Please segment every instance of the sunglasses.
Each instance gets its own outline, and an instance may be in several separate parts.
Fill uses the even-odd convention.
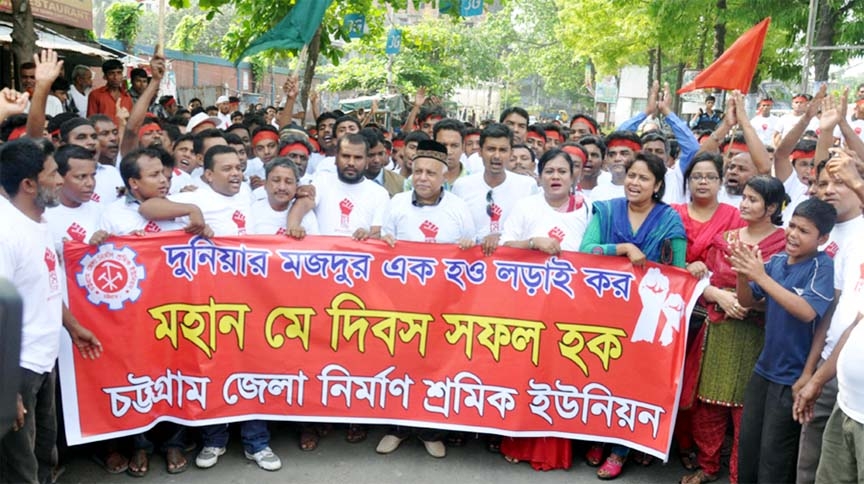
[[[489,217],[493,217],[493,204],[494,206],[493,190],[491,189],[487,192],[486,197],[486,201],[487,203],[486,208],[486,212]]]

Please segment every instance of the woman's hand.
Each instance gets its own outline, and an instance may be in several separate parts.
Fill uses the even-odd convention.
[[[640,267],[644,266],[647,261],[647,258],[643,252],[635,245],[631,243],[625,243],[623,248],[623,255],[626,255],[634,266],[638,266]]]
[[[692,274],[695,278],[700,279],[709,275],[709,271],[707,267],[704,262],[700,261],[696,261],[691,263],[686,266],[686,270]]]
[[[738,302],[737,296],[733,293],[725,291],[720,291],[717,295],[717,304],[726,314],[727,318],[738,319],[743,319],[746,315],[749,309],[741,306]]]

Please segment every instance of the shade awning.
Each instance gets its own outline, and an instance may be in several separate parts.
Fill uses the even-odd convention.
[[[38,40],[35,42],[38,47],[60,51],[68,51],[75,52],[89,56],[94,56],[106,59],[116,57],[110,53],[98,48],[96,48],[44,28],[37,25],[35,28]],[[0,43],[11,43],[12,24],[6,22],[0,22]]]

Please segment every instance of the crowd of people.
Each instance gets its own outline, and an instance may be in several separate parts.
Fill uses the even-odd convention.
[[[220,96],[212,109],[193,98],[184,109],[173,96],[157,96],[166,62],[154,56],[149,71],[133,70],[128,88],[121,63],[111,59],[102,66],[106,86],[91,90],[91,70],[78,66],[67,81],[64,66],[53,51],[43,51],[19,70],[24,91],[0,90],[0,276],[14,283],[24,299],[18,420],[0,443],[0,481],[36,483],[50,480],[57,464],[56,365],[62,324],[83,358],[98,358],[103,350],[98,338],[75,318],[64,303],[61,249],[66,239],[98,245],[111,236],[180,230],[209,237],[263,234],[298,238],[321,235],[384,240],[397,251],[400,240],[477,247],[489,256],[501,245],[550,254],[575,251],[628,259],[636,267],[650,262],[676,266],[709,283],[691,317],[675,440],[687,484],[711,482],[719,478],[724,444],[731,441],[730,482],[852,483],[864,479],[860,457],[864,440],[864,329],[858,328],[864,252],[854,244],[864,233],[864,140],[864,88],[852,106],[824,92],[794,97],[792,113],[779,118],[771,115],[772,100],[761,99],[756,117],[749,119],[741,93],[728,93],[724,112],[717,112],[713,95],[706,99],[706,108],[689,123],[675,115],[668,87],[652,86],[646,109],[606,134],[589,114],[575,114],[568,123],[531,124],[527,111],[516,106],[477,126],[448,117],[443,107],[419,91],[403,128],[394,134],[372,119],[335,111],[319,112],[314,98],[315,126],[303,127],[294,122],[297,81],[285,83],[285,107],[239,112],[236,99]],[[537,470],[568,469],[578,448],[602,480],[619,477],[626,462],[649,466],[653,458],[625,447],[549,437],[507,438],[487,436],[488,447],[512,463],[527,462]],[[185,471],[192,433],[184,426],[167,423],[166,439],[147,432],[131,438],[131,453],[117,440],[100,446],[97,452],[107,472],[144,476],[158,440],[172,474]],[[393,453],[405,439],[417,435],[430,455],[440,458],[467,438],[459,432],[392,427],[376,446],[379,453]],[[267,422],[254,420],[239,424],[245,456],[264,470],[278,470],[283,463],[271,448]],[[199,427],[200,443],[194,462],[200,468],[214,467],[227,448],[227,424]],[[306,423],[300,427],[299,448],[313,451],[332,426]],[[366,426],[349,425],[345,438],[356,443],[367,438]]]

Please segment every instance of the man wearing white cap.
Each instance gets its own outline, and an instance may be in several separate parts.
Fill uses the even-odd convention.
[[[217,115],[219,120],[221,124],[217,126],[220,129],[224,129],[232,124],[231,119],[231,108],[230,101],[228,96],[222,95],[217,98],[216,105],[219,111]]]
[[[222,123],[220,118],[208,116],[206,113],[202,112],[191,117],[187,123],[187,132],[194,135],[206,130],[220,127]]]

